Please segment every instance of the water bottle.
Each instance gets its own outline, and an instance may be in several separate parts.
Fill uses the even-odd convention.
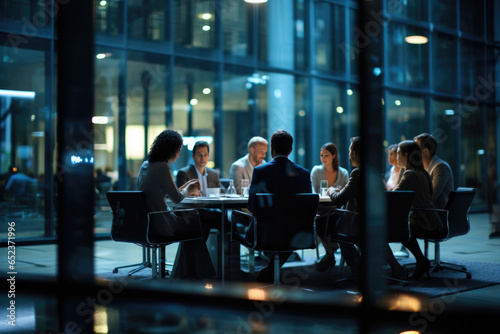
[[[236,190],[234,184],[234,182],[231,178],[227,191],[227,195],[228,197],[233,196],[237,195],[236,194]]]

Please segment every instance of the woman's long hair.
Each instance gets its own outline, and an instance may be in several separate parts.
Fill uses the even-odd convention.
[[[148,155],[148,160],[150,163],[157,162],[168,162],[170,158],[176,155],[183,143],[182,136],[177,132],[173,130],[163,130],[155,139],[151,146],[150,151]]]
[[[430,176],[423,166],[423,161],[421,149],[420,145],[416,142],[411,140],[406,140],[400,143],[399,143],[398,147],[402,154],[407,154],[407,163],[404,170],[414,169],[418,170],[424,173],[424,174],[428,180],[430,188],[431,195],[433,191],[432,184],[432,180]]]
[[[332,161],[332,163],[334,170],[338,171],[339,167],[339,165],[338,154],[336,145],[330,142],[325,144],[321,147],[321,150],[326,150],[330,152],[334,157]]]

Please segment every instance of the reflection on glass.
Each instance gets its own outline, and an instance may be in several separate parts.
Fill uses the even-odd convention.
[[[485,186],[487,179],[487,174],[485,149],[483,136],[478,136],[478,131],[482,126],[481,108],[467,104],[462,104],[460,109],[461,125],[461,147],[460,162],[461,176],[459,182],[460,186],[475,188],[477,192],[473,203],[476,205],[486,203],[485,192]]]
[[[428,59],[427,55],[428,49],[428,43],[422,44],[410,44],[405,41],[405,37],[417,35],[420,36],[426,36],[427,32],[397,24],[391,24],[389,30],[390,37],[389,41],[388,64],[389,80],[394,83],[402,84],[409,87],[415,87],[422,88],[427,87],[428,83],[427,67]]]
[[[187,47],[210,48],[214,48],[215,44],[214,40],[216,32],[215,25],[215,12],[216,6],[213,1],[201,0],[175,0],[174,5],[174,40],[176,44],[182,45]]]
[[[324,3],[315,3],[315,41],[316,48],[315,53],[315,64],[317,69],[326,71],[341,72],[345,72],[345,54],[346,50],[345,45],[345,39],[344,35],[345,27],[345,17],[344,8],[336,5]]]
[[[432,76],[433,80],[432,84],[432,88],[438,91],[450,93],[454,93],[458,90],[457,83],[457,47],[456,38],[445,34],[435,33],[433,39],[433,46],[432,50],[433,54],[432,71]],[[447,55],[444,57],[441,55]]]
[[[0,52],[3,56],[0,65],[0,132],[0,220],[6,222],[17,222],[15,229],[16,238],[31,237],[54,236],[55,232],[52,225],[44,226],[45,207],[51,205],[51,199],[45,200],[45,185],[47,181],[45,173],[45,159],[50,159],[51,155],[45,150],[46,122],[46,67],[44,61],[47,56],[44,51],[15,48],[7,46],[0,46]]]
[[[165,2],[157,1],[128,0],[128,15],[127,19],[128,23],[128,38],[143,41],[165,41],[167,34],[167,30],[168,6],[165,6]]]
[[[385,102],[385,106],[387,111],[386,128],[387,139],[389,143],[398,143],[406,139],[411,140],[417,135],[423,132],[427,132],[425,117],[426,112],[425,107],[425,102],[423,98],[399,94],[388,93]]]
[[[483,93],[489,88],[484,86],[485,81],[484,64],[483,58],[485,54],[485,49],[483,45],[465,40],[463,40],[461,44],[460,54],[461,58],[461,68],[462,72],[461,81],[461,93],[470,99],[475,101],[484,100]]]

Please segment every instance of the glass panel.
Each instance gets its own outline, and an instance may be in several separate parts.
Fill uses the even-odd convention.
[[[348,63],[350,64],[351,75],[356,76],[358,75],[359,60],[359,56],[361,49],[363,46],[362,40],[360,40],[360,36],[357,32],[359,28],[358,10],[349,10],[350,20],[349,39],[350,45],[347,46],[350,48],[349,53]],[[348,51],[346,50],[344,53]]]
[[[27,43],[32,37],[38,36],[51,34],[52,22],[52,10],[56,10],[58,4],[53,8],[52,2],[39,0],[35,1],[26,1],[0,0],[0,20],[1,24],[8,31],[19,31],[21,35],[13,34],[9,35],[11,42],[13,46],[19,46]]]
[[[432,65],[432,89],[449,93],[454,93],[458,91],[457,60],[457,43],[456,38],[449,35],[435,33],[433,37],[433,46],[432,50],[433,54]]]
[[[461,80],[461,92],[463,95],[472,97],[475,99],[480,99],[477,93],[483,93],[478,90],[484,80],[484,63],[485,49],[483,45],[465,40],[461,44],[461,63],[462,67]]]
[[[387,116],[386,117],[386,137],[389,143],[398,143],[406,139],[411,140],[417,135],[428,130],[425,121],[425,114],[426,114],[424,98],[396,93],[388,92],[385,104]]]
[[[346,153],[349,146],[347,141],[347,133],[349,125],[348,112],[347,114],[346,101],[345,86],[335,82],[330,82],[323,80],[317,80],[314,93],[314,104],[316,107],[315,117],[316,131],[315,135],[318,139],[318,146],[313,153],[313,164],[316,165],[322,164],[319,158],[319,152],[322,145],[328,142],[333,142],[337,147],[340,161],[342,167],[349,169],[349,165],[345,165],[346,159],[348,160]]]
[[[111,214],[106,197],[106,191],[116,189],[116,184],[118,180],[118,147],[119,143],[118,136],[119,111],[120,107],[118,103],[120,74],[122,70],[122,51],[111,48],[97,47],[96,52],[95,70],[94,115],[93,121],[94,125],[94,148],[95,188],[96,192],[95,201],[95,233],[110,233]]]
[[[405,40],[406,37],[413,36],[420,36],[427,37],[427,32],[422,30],[397,24],[391,24],[389,27],[389,38],[388,47],[389,49],[387,63],[388,63],[389,79],[392,83],[402,84],[409,87],[424,88],[428,86],[428,56],[428,43],[420,44],[411,44]]]
[[[169,78],[171,74],[166,64],[169,64],[169,57],[141,52],[128,52],[127,63],[127,115],[126,138],[126,145],[128,189],[136,189],[136,179],[141,165],[145,159],[153,141],[160,132],[165,130],[167,122],[166,118],[167,114],[167,89]],[[147,132],[143,132],[145,127],[147,127]]]
[[[295,3],[295,17],[294,21],[295,39],[295,68],[300,69],[304,69],[308,63],[308,59],[306,59],[307,41],[306,34],[308,22],[306,7],[304,1],[298,0]]]
[[[484,4],[482,0],[480,1],[459,1],[460,7],[460,30],[464,33],[472,34],[480,37],[484,34],[484,24],[485,20],[484,11]]]
[[[0,220],[6,222],[16,222],[15,233],[16,238],[52,236],[56,233],[53,229],[47,230],[44,224],[44,213],[45,205],[51,205],[51,200],[45,200],[45,159],[51,156],[45,149],[45,141],[52,133],[46,133],[46,124],[45,119],[51,97],[45,94],[50,90],[47,86],[47,76],[52,75],[46,72],[45,62],[48,56],[44,50],[26,49],[11,47],[6,38],[0,46],[0,53],[4,59],[0,63]],[[0,238],[6,237],[7,229],[0,231]],[[47,222],[47,227],[54,226]]]
[[[490,209],[493,203],[500,204],[500,187],[498,184],[499,170],[500,166],[498,161],[499,155],[499,149],[498,144],[500,143],[499,122],[499,108],[489,107],[487,109],[487,129],[486,138],[487,136],[486,144],[487,174],[487,195],[489,207]]]
[[[443,26],[452,29],[456,29],[457,23],[457,9],[456,0],[432,0],[431,3],[431,8],[432,14],[431,12],[432,21],[434,24]]]
[[[310,170],[313,167],[307,162],[311,161],[311,157],[315,157],[308,149],[308,143],[311,136],[311,131],[312,111],[309,107],[308,91],[310,80],[304,77],[296,77],[295,86],[295,111],[294,115],[295,119],[295,133],[294,140],[295,162],[300,165]]]
[[[192,47],[207,48],[214,48],[215,44],[214,40],[215,36],[215,29],[214,25],[215,13],[215,9],[213,1],[201,0],[176,0],[174,3],[174,38],[175,44]]]
[[[174,73],[173,129],[180,130],[185,140],[190,136],[194,142],[201,136],[207,138],[202,138],[212,145],[214,136],[214,102],[215,64],[196,60],[176,59]],[[172,165],[174,169],[182,168],[190,163],[191,155],[190,149],[184,145],[183,151],[177,161]],[[218,153],[213,150],[213,144],[210,148],[210,160]],[[209,162],[208,167],[213,168],[213,162]],[[187,148],[189,151],[184,152]]]
[[[457,165],[457,156],[458,152],[456,152],[457,145],[455,145],[456,141],[456,134],[460,126],[459,110],[456,104],[452,100],[433,99],[431,103],[432,117],[432,129],[430,132],[436,139],[438,143],[438,146],[436,154],[442,159],[449,163],[455,176],[459,171],[454,169]],[[459,185],[455,185],[456,188]]]
[[[252,7],[248,6],[245,2],[226,1],[228,0],[222,2],[222,22],[223,32],[224,54],[234,56],[239,56],[241,57],[250,55],[252,50],[251,24],[253,16],[252,13]]]
[[[162,42],[166,40],[168,35],[167,30],[168,25],[167,24],[169,15],[168,11],[169,7],[164,1],[158,1],[128,0],[128,13],[127,22],[128,38],[132,40],[137,40],[142,42],[147,41],[153,41]],[[155,43],[159,46],[164,45],[163,43]]]
[[[268,13],[268,6],[267,2],[265,6],[257,5],[256,6],[257,9],[253,12],[257,12],[257,27],[258,35],[257,52],[259,61],[266,63],[268,62],[268,55],[269,57],[268,47],[269,45],[268,34],[271,27],[275,27],[273,21],[269,26]]]
[[[409,1],[405,0],[401,1],[395,0],[397,1],[388,1],[388,8],[389,12],[395,15],[399,15],[407,18],[412,19],[424,21],[428,20],[427,9],[427,1]]]
[[[345,72],[345,50],[337,46],[345,45],[345,8],[327,3],[315,3],[315,25],[315,36],[314,34],[316,48],[314,53],[315,55],[315,65],[318,70],[337,72]]]
[[[124,21],[123,17],[124,13],[124,1],[120,0],[108,0],[106,1],[96,1],[96,31],[97,39],[102,37],[106,37],[119,38],[123,36],[124,27],[123,29]]]
[[[223,147],[224,151],[223,158],[223,166],[224,176],[228,177],[231,164],[248,153],[248,140],[254,136],[259,136],[268,139],[267,126],[267,112],[266,105],[262,100],[257,98],[261,96],[267,102],[267,83],[269,78],[266,74],[258,73],[252,73],[251,69],[230,65],[225,67],[224,71],[222,88],[223,102]],[[263,107],[260,106],[262,102]]]
[[[476,105],[471,105],[466,103],[461,106],[461,124],[462,128],[461,137],[461,163],[460,167],[461,171],[459,183],[460,186],[476,188],[477,192],[473,204],[477,207],[482,205],[486,205],[485,191],[486,183],[486,150],[484,136],[478,136],[478,129],[483,129],[482,115],[481,108]]]

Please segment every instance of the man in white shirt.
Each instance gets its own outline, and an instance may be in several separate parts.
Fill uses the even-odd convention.
[[[207,192],[207,188],[220,188],[221,185],[218,172],[211,168],[206,167],[209,159],[209,144],[205,141],[197,141],[193,148],[192,155],[194,163],[178,171],[176,181],[177,186],[180,186],[192,179],[198,179],[200,184],[201,192],[202,196],[206,196]]]
[[[267,140],[259,136],[255,136],[249,140],[248,145],[248,154],[234,162],[231,166],[229,175],[231,180],[233,178],[236,190],[238,194],[241,194],[241,179],[248,179],[250,184],[252,180],[253,169],[261,164],[265,163],[265,159],[268,148],[268,144]]]

